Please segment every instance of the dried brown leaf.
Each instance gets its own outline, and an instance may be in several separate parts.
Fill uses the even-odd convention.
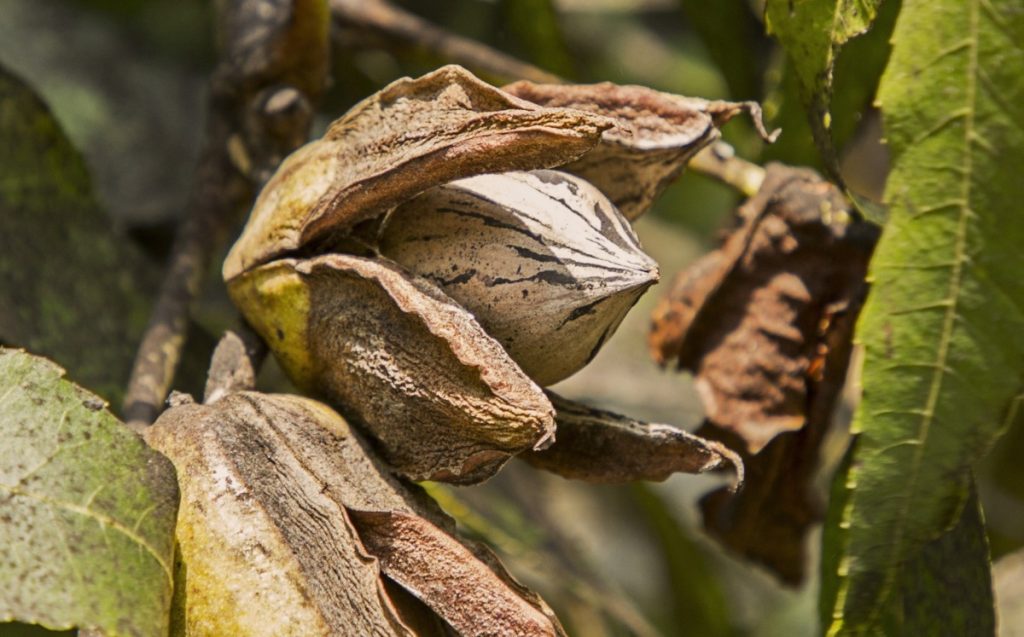
[[[694,372],[709,422],[738,434],[749,453],[755,454],[780,432],[800,430],[805,424],[809,407],[808,388],[822,378],[824,357],[827,353],[826,337],[834,317],[845,314],[864,292],[866,265],[877,236],[877,228],[851,219],[850,206],[840,191],[811,171],[770,164],[762,189],[740,209],[741,227],[729,235],[724,244],[679,276],[654,313],[650,344],[653,356],[663,366],[677,359],[679,368]]]
[[[231,293],[239,307],[260,309],[252,325],[269,343],[293,378],[306,388],[324,394],[379,441],[382,457],[403,474],[415,479],[475,482],[491,476],[515,453],[549,444],[554,434],[553,409],[541,390],[517,367],[497,341],[487,335],[471,315],[425,279],[418,278],[390,262],[343,255],[326,255],[303,261],[281,260],[249,272],[232,282]]]
[[[701,502],[706,530],[731,549],[766,566],[788,584],[799,584],[806,574],[805,541],[808,530],[821,518],[822,506],[812,482],[819,463],[819,450],[844,382],[852,347],[853,328],[867,289],[866,266],[878,234],[877,228],[849,218],[849,204],[837,189],[810,171],[771,164],[761,191],[741,208],[742,226],[727,238],[723,246],[684,272],[656,310],[650,342],[655,358],[664,365],[677,358],[680,367],[694,371],[709,419],[697,433],[739,450],[747,471],[747,486],[736,494],[720,488]]]
[[[417,79],[399,79],[359,104],[332,125],[322,139],[312,142],[289,157],[261,192],[242,236],[232,249],[224,265],[224,277],[228,280],[255,266],[298,249],[329,234],[342,233],[429,188],[459,178],[478,174],[552,167],[571,161],[593,147],[612,122],[598,115],[564,108],[544,108],[514,97],[483,82],[459,66],[447,66]]]
[[[379,576],[383,572],[464,635],[502,634],[558,635],[562,630],[550,610],[534,595],[523,589],[485,554],[449,535],[455,526],[421,490],[392,478],[342,418],[325,405],[305,398],[244,392],[230,395],[211,406],[180,407],[167,412],[148,435],[152,443],[170,456],[181,473],[189,472],[186,501],[189,505],[186,529],[198,526],[227,547],[214,550],[232,556],[233,562],[207,574],[208,556],[188,561],[211,543],[196,546],[194,533],[180,536],[187,565],[187,601],[190,619],[205,609],[203,593],[218,592],[226,578],[241,581],[256,577],[269,600],[243,612],[265,616],[278,591],[269,585],[280,569],[263,570],[268,550],[285,544],[281,552],[291,577],[285,585],[309,593],[309,603],[316,604],[323,595],[345,597],[350,605],[360,606],[363,615],[350,616],[350,609],[331,607],[323,634],[366,635],[385,627],[401,634],[402,627]],[[270,627],[250,633],[230,631],[217,634],[290,634]],[[414,612],[423,626],[437,627],[421,607]],[[326,555],[340,543],[349,546],[347,555]],[[318,634],[313,623],[296,625],[303,634]],[[411,616],[409,600],[401,598],[402,608]],[[240,507],[250,514],[232,517]],[[353,571],[358,574],[358,587],[351,581]]]
[[[813,490],[813,478],[818,467],[818,450],[827,422],[821,427],[809,427],[777,436],[758,455],[741,454],[747,470],[747,486],[737,494],[720,488],[702,498],[700,504],[706,531],[731,550],[767,568],[788,585],[799,585],[805,577],[807,565],[805,539],[811,527],[820,522],[823,511],[821,496]],[[702,435],[721,439],[726,445],[735,439],[710,426],[697,432]]]
[[[496,338],[526,374],[542,385],[552,384],[578,371],[593,358],[637,300],[658,278],[657,264],[642,250],[631,226],[601,192],[584,180],[561,171],[541,170],[472,177],[437,187],[402,205],[389,215],[380,237],[380,252],[433,282],[474,315],[487,332]]]
[[[617,124],[603,133],[600,144],[581,158],[561,168],[588,180],[608,196],[628,219],[638,218],[682,171],[685,165],[699,150],[719,137],[718,127],[740,112],[750,113],[758,130],[766,140],[775,140],[762,127],[759,105],[752,102],[735,103],[691,98],[660,92],[643,86],[619,85],[607,82],[590,85],[537,84],[527,81],[520,81],[504,87],[506,92],[543,106],[569,108],[609,117]]]
[[[739,456],[720,443],[710,441],[668,425],[643,423],[626,417],[582,405],[547,392],[556,410],[558,439],[549,449],[524,453],[520,457],[533,466],[557,473],[563,477],[601,483],[619,483],[640,480],[663,481],[675,472],[700,473],[711,470],[731,468],[736,472],[736,487],[743,482],[744,468]]]
[[[844,384],[852,350],[852,335],[866,292],[866,287],[842,314],[830,317],[830,327],[824,338],[826,352],[822,366],[822,378],[809,387],[807,423],[800,431],[781,433],[755,455],[743,451],[743,445],[733,434],[707,423],[697,433],[739,449],[749,476],[747,487],[739,492],[719,489],[706,495],[701,502],[705,529],[731,549],[768,568],[787,584],[798,585],[804,581],[807,566],[805,542],[808,531],[821,520],[824,510],[821,494],[815,490],[814,479],[819,469],[819,452]]]

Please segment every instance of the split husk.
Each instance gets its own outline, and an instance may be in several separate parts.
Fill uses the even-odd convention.
[[[169,409],[146,433],[147,442],[170,458],[177,471],[182,496],[176,535],[183,564],[178,584],[184,591],[183,617],[176,618],[192,637],[231,635],[412,635],[399,610],[385,578],[412,595],[461,635],[564,635],[556,618],[543,602],[512,579],[490,553],[453,535],[453,524],[419,488],[392,478],[346,421],[326,405],[301,397],[243,392],[229,395],[211,405],[185,405]]]
[[[749,105],[691,100],[636,87],[536,87],[537,104],[486,84],[459,67],[449,66],[417,79],[398,80],[336,120],[324,137],[290,155],[259,196],[244,233],[228,255],[223,272],[232,298],[299,387],[326,398],[372,436],[383,457],[406,477],[468,483],[488,478],[514,454],[543,448],[554,439],[554,409],[538,386],[567,376],[591,359],[654,275],[654,267],[608,200],[579,178],[536,172],[528,177],[492,174],[566,166],[604,190],[626,178],[645,192],[640,200],[613,194],[612,201],[638,215],[691,155],[718,136],[717,126]],[[412,258],[391,239],[411,236],[413,224],[425,222],[424,201],[474,190],[493,204],[472,212],[492,231],[500,214],[523,221],[542,217],[523,193],[546,193],[562,200],[545,199],[548,220],[533,226],[529,240],[512,247],[522,262],[501,264],[500,272],[519,272],[518,278],[494,272],[490,279],[530,285],[464,295],[459,282],[483,272],[487,237],[469,238],[464,228],[453,229],[447,243],[467,249],[446,263],[444,245]],[[575,170],[589,153],[598,153],[585,170]],[[380,255],[394,250],[403,267]],[[523,293],[554,302],[524,302]],[[516,181],[520,182],[507,197],[499,190]],[[613,99],[590,103],[605,90]]]

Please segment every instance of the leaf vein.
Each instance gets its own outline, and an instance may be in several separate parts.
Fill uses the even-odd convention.
[[[61,501],[15,487],[0,484],[0,489],[7,491],[12,495],[26,498],[48,506],[53,510],[58,509],[93,519],[103,528],[109,527],[124,535],[130,540],[146,550],[150,555],[162,568],[169,582],[174,581],[170,567],[164,560],[157,549],[149,544],[147,540],[132,529],[128,528],[117,520],[101,513],[77,504]],[[69,559],[69,564],[74,562]]]
[[[935,410],[941,394],[945,375],[942,370],[946,365],[952,346],[952,335],[955,326],[959,296],[965,274],[964,267],[967,248],[968,220],[972,217],[966,204],[961,209],[956,232],[954,252],[956,264],[951,270],[948,296],[951,300],[944,316],[936,358],[936,370],[932,375],[925,407],[917,428],[916,438],[921,440],[921,445],[915,449],[911,462],[906,493],[911,497],[919,490],[918,483],[928,441],[935,418]],[[974,133],[974,119],[977,95],[979,20],[979,0],[973,0],[970,4],[969,37],[970,43],[966,81],[966,106],[954,112],[949,119],[963,117],[965,125],[964,137],[963,170],[964,177],[961,182],[961,199],[965,202],[971,202],[973,159],[971,152],[971,138]],[[889,544],[890,549],[888,563],[898,564],[905,540],[906,524],[911,504],[916,498],[908,497],[895,521],[893,539]],[[898,568],[891,568],[886,571],[880,599],[888,599],[894,585]],[[877,626],[877,621],[882,611],[883,604],[877,604],[871,611],[869,625]]]

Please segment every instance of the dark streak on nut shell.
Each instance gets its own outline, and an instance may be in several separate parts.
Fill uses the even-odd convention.
[[[380,240],[381,253],[436,283],[443,291],[469,310],[530,377],[544,386],[562,380],[587,364],[613,332],[632,305],[658,277],[657,264],[643,252],[631,227],[602,193],[582,179],[559,171],[544,170],[479,176],[456,181],[430,190],[391,213]]]

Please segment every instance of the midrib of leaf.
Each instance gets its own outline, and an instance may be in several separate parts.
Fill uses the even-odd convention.
[[[846,626],[844,613],[851,580],[849,576],[849,554],[842,555],[839,568],[842,581],[833,609],[833,622],[827,634],[836,635],[850,628],[872,630],[886,611],[886,602],[899,585],[900,565],[905,558],[907,527],[912,506],[921,496],[923,468],[928,456],[930,438],[947,376],[958,374],[949,364],[965,277],[971,219],[976,216],[972,206],[974,191],[975,152],[993,153],[992,145],[976,133],[979,83],[987,81],[979,60],[981,41],[980,15],[983,8],[987,8],[993,22],[1013,41],[1012,35],[1000,21],[998,14],[985,0],[970,0],[967,6],[969,13],[966,38],[940,51],[921,68],[928,68],[950,55],[966,49],[967,57],[964,79],[964,106],[949,112],[932,126],[907,143],[908,149],[961,119],[965,125],[961,150],[959,197],[912,212],[912,219],[943,210],[955,209],[958,213],[952,259],[936,264],[917,266],[905,264],[884,265],[880,263],[875,267],[909,269],[941,266],[950,268],[948,291],[945,299],[916,307],[890,310],[884,314],[894,316],[944,308],[941,330],[934,363],[915,364],[902,361],[885,367],[886,372],[901,367],[921,366],[932,370],[926,399],[922,410],[875,410],[868,417],[897,413],[920,415],[915,435],[868,453],[864,461],[880,456],[897,447],[909,444],[915,446],[905,488],[899,489],[903,498],[889,544],[887,566],[879,593],[867,616],[855,626]],[[848,529],[854,522],[854,498],[846,503],[840,527]],[[991,100],[1009,116],[1012,112],[996,86],[990,86]],[[1002,428],[1013,419],[1022,397],[1018,396],[1012,401]],[[994,285],[989,290],[1005,296],[1006,291]],[[1017,307],[1021,305],[1010,295],[1006,296]],[[954,524],[959,516],[955,516],[949,523]]]
[[[159,551],[136,532],[142,520],[153,508],[147,508],[136,521],[134,528],[130,529],[117,520],[99,512],[90,509],[88,505],[105,485],[101,485],[89,496],[87,505],[82,505],[55,499],[20,488],[31,477],[55,460],[57,456],[82,445],[69,446],[59,442],[60,433],[69,420],[69,412],[66,408],[54,433],[54,450],[43,460],[20,476],[15,484],[0,484],[0,489],[14,496],[19,496],[56,508],[92,519],[104,529],[111,528],[121,533],[134,543],[145,549],[160,566],[167,578],[169,584],[173,585],[173,575],[169,564],[159,556]],[[0,398],[0,406],[4,405],[18,386],[11,386]]]
[[[901,556],[906,525],[913,497],[917,492],[923,459],[944,380],[948,372],[947,364],[961,290],[965,259],[968,221],[972,213],[970,205],[973,160],[972,149],[974,133],[974,118],[976,110],[976,81],[978,70],[977,54],[979,43],[978,20],[978,5],[981,0],[970,0],[970,16],[968,44],[969,56],[967,78],[967,106],[955,114],[964,118],[965,124],[963,163],[957,232],[948,294],[945,300],[946,308],[936,361],[933,368],[927,401],[915,436],[920,441],[915,450],[908,492],[912,495],[905,498],[900,517],[897,522],[895,540],[890,551],[889,563],[894,565]],[[882,599],[888,599],[896,580],[897,569],[889,568],[882,591]],[[883,604],[876,604],[870,623],[876,622],[883,609]],[[939,54],[944,57],[946,50]],[[958,46],[951,50],[960,50]]]
[[[91,519],[98,523],[102,529],[110,528],[122,534],[134,543],[141,547],[160,565],[166,576],[169,584],[173,584],[173,575],[169,564],[161,558],[158,551],[134,530],[127,527],[115,519],[84,506],[51,498],[18,488],[0,484],[0,489],[14,496],[18,496],[33,500],[53,508],[59,509]]]

